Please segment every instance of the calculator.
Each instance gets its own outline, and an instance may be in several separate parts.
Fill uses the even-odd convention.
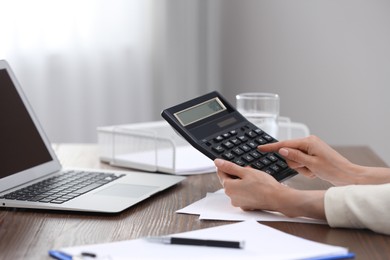
[[[284,158],[279,154],[275,152],[261,152],[256,148],[260,145],[276,142],[276,139],[261,129],[250,122],[241,114],[223,97],[216,91],[207,94],[166,109],[162,111],[161,115],[171,126],[195,148],[211,159],[222,158],[233,162],[241,166],[249,166],[267,173],[274,177],[279,182],[283,181],[297,174],[297,172],[288,166]]]

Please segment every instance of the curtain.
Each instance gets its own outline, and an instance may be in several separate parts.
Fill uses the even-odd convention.
[[[107,125],[161,120],[160,112],[163,108],[211,90],[218,89],[218,67],[215,34],[217,24],[215,3],[192,0],[79,0],[14,0],[4,1],[0,0],[0,59],[8,60],[49,137],[52,142],[96,142],[96,127]]]

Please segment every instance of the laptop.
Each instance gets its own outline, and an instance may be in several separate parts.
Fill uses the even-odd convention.
[[[185,177],[134,171],[121,171],[81,169],[63,169],[51,145],[8,63],[4,60],[0,60],[0,194],[0,207],[58,210],[107,213],[118,213],[142,201],[155,194],[181,182]]]

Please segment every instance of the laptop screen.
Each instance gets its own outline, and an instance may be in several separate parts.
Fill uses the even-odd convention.
[[[51,161],[52,158],[49,152],[25,106],[15,87],[11,78],[6,69],[0,69],[0,156],[1,160],[0,167],[0,179],[32,167]]]

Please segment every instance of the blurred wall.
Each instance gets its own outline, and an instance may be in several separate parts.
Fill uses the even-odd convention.
[[[162,120],[160,114],[162,109],[219,87],[217,69],[219,60],[215,49],[219,48],[218,39],[215,26],[218,22],[218,1],[180,0],[115,0],[93,1],[61,0],[54,1],[46,0],[19,0],[17,1],[0,1],[0,8],[3,12],[0,18],[0,59],[6,59],[12,67],[48,136],[52,142],[97,142],[96,127],[158,120]]]
[[[271,0],[267,1],[249,0],[222,0],[221,4],[220,17],[220,84],[226,97],[233,102],[236,93],[253,91],[278,93],[281,98],[281,115],[291,117],[293,121],[302,122],[308,125],[312,133],[319,136],[329,143],[335,145],[368,145],[390,165],[389,133],[390,129],[390,1],[382,0],[349,0],[289,1]]]

